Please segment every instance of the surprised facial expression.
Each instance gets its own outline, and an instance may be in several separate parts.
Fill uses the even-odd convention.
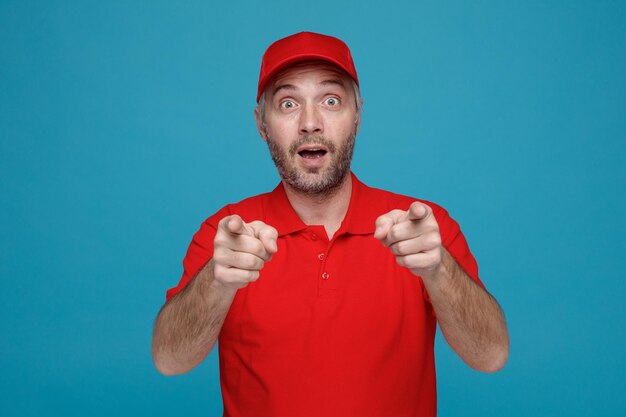
[[[339,185],[349,172],[357,132],[360,120],[356,105],[356,96],[351,78],[334,66],[324,63],[306,63],[291,67],[276,76],[266,89],[264,96],[263,121],[257,109],[255,113],[260,133],[267,143],[273,160],[283,181],[295,191],[310,194],[327,193]]]

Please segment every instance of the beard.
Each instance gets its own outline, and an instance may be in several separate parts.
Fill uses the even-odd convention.
[[[321,135],[304,136],[285,149],[272,140],[266,130],[267,143],[273,161],[277,168],[280,177],[296,191],[306,194],[324,195],[330,193],[338,187],[350,171],[350,166],[355,144],[356,130],[355,128],[339,147]],[[327,168],[301,168],[296,165],[297,149],[302,145],[315,144],[322,145],[328,149],[328,153],[331,159]]]

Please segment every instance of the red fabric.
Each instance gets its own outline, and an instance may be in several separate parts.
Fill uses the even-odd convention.
[[[183,288],[212,255],[213,240],[217,224],[225,215],[237,213],[246,221],[261,220],[277,228],[279,233],[278,251],[261,272],[259,280],[238,291],[219,337],[220,371],[225,417],[271,416],[276,417],[417,416],[436,416],[436,389],[433,345],[437,322],[421,280],[397,264],[392,253],[373,237],[376,217],[393,209],[406,210],[415,199],[367,187],[353,176],[353,191],[347,215],[335,236],[329,242],[323,226],[307,226],[300,220],[288,201],[282,184],[273,191],[225,207],[207,220],[193,239],[184,262],[185,272],[178,286],[167,291],[168,299]],[[479,284],[477,265],[457,224],[444,209],[424,200],[432,208],[439,225],[444,245],[465,271]]]
[[[337,38],[325,35],[309,32],[301,32],[274,42],[266,51],[262,59],[257,95],[257,104],[265,88],[274,75],[291,65],[299,62],[315,60],[326,61],[335,65],[344,70],[359,85],[357,74],[349,48],[344,42]]]

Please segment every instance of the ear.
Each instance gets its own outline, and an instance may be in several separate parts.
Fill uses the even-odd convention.
[[[263,141],[267,142],[267,137],[265,131],[263,127],[263,123],[260,117],[258,106],[255,106],[254,111],[254,115],[257,127],[257,129]]]
[[[362,99],[361,102],[361,110],[357,113],[355,121],[355,134],[358,134],[360,128],[362,113]]]

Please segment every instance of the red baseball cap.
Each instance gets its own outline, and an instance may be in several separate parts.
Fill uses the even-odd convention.
[[[356,71],[349,48],[344,42],[337,38],[325,35],[309,32],[301,32],[276,41],[270,45],[263,56],[258,85],[257,104],[261,95],[272,77],[282,70],[295,63],[312,60],[320,60],[330,62],[345,71],[359,85]]]

